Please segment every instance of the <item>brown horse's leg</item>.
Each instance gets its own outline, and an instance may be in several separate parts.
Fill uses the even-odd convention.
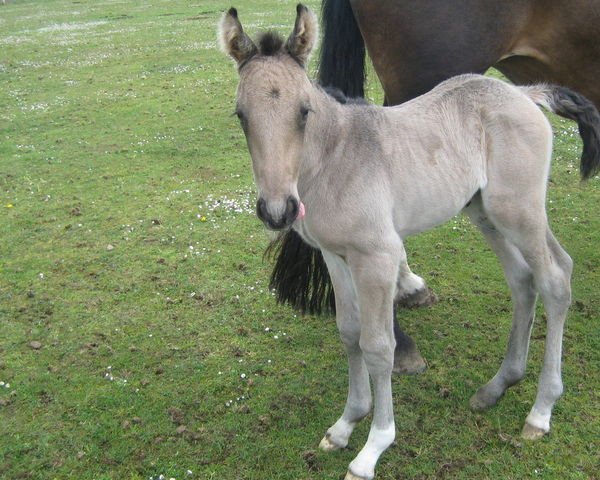
[[[426,287],[413,293],[405,296],[400,299],[395,304],[400,307],[409,309],[429,306],[435,304],[438,300],[437,295],[430,288]]]
[[[407,262],[407,258],[405,250],[403,249],[399,264],[399,272],[396,287],[396,293],[394,305],[394,334],[396,342],[394,365],[394,373],[412,374],[422,372],[426,367],[425,361],[423,360],[415,343],[411,338],[402,331],[397,320],[396,311],[398,307],[410,308],[419,307],[430,305],[437,301],[437,297],[427,286],[422,278],[412,272]]]
[[[426,368],[426,364],[420,353],[416,344],[412,338],[403,332],[397,319],[396,312],[397,309],[395,304],[394,311],[394,334],[396,341],[396,345],[394,355],[394,362],[393,373],[398,374],[415,374],[422,373]]]

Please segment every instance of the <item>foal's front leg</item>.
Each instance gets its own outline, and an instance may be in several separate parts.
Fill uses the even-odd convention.
[[[333,426],[329,429],[319,445],[321,449],[328,451],[335,450],[346,447],[350,436],[356,424],[370,412],[372,405],[371,391],[367,369],[359,346],[360,334],[360,326],[358,304],[353,282],[349,268],[342,258],[323,250],[323,256],[327,264],[335,292],[336,306],[336,321],[340,334],[341,339],[346,349],[349,366],[349,391],[343,414]]]
[[[380,456],[395,439],[395,426],[393,412],[391,377],[393,367],[395,342],[393,332],[392,318],[395,287],[395,279],[398,273],[398,253],[403,247],[399,241],[393,248],[379,250],[380,253],[367,255],[363,253],[354,252],[347,256],[357,294],[360,314],[360,348],[373,384],[374,392],[374,407],[373,418],[367,442],[354,460],[350,463],[346,480],[373,479],[375,466]]]

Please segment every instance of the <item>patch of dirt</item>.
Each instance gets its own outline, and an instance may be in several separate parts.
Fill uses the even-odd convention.
[[[166,410],[172,422],[177,425],[183,425],[185,421],[184,418],[184,412],[180,409],[176,407],[170,407]]]

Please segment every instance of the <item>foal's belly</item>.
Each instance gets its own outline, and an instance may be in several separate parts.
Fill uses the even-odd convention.
[[[394,222],[395,228],[401,238],[420,233],[431,229],[444,223],[461,212],[480,188],[474,185],[454,190],[430,190],[410,199],[405,195],[396,203],[397,207],[394,212]]]

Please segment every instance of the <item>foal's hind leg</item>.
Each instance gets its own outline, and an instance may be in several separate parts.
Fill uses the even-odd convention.
[[[572,269],[572,260],[555,239],[548,227],[542,199],[536,197],[515,199],[514,195],[509,197],[501,197],[484,199],[485,208],[492,222],[504,235],[509,241],[517,247],[529,266],[533,275],[535,286],[543,301],[547,318],[547,329],[544,359],[536,400],[527,418],[522,435],[527,439],[536,439],[549,431],[552,408],[562,393],[561,364],[562,339],[564,324],[571,297],[570,280]]]
[[[342,415],[334,425],[329,429],[319,445],[321,449],[328,451],[335,450],[346,447],[350,436],[356,424],[370,412],[372,404],[372,400],[368,372],[359,346],[360,336],[360,325],[357,299],[349,268],[341,258],[323,250],[323,255],[328,267],[335,292],[336,308],[336,320],[341,339],[346,349],[349,367],[349,387],[347,401]]]
[[[493,225],[482,210],[480,197],[476,197],[465,211],[473,222],[481,231],[502,264],[507,282],[510,288],[513,302],[513,320],[506,353],[499,370],[494,377],[474,394],[470,401],[471,408],[475,410],[482,410],[495,405],[509,387],[519,382],[525,375],[526,365],[530,336],[534,320],[536,297],[532,271],[517,248],[509,242]]]
[[[550,420],[553,406],[563,392],[561,373],[562,344],[564,325],[568,308],[571,300],[570,280],[573,266],[572,260],[555,238],[551,231],[547,228],[546,237],[548,251],[546,255],[538,259],[540,265],[534,268],[542,273],[536,277],[536,282],[547,313],[547,328],[543,366],[540,376],[536,400],[526,420],[522,435],[525,439],[536,439],[542,436],[550,430]]]

